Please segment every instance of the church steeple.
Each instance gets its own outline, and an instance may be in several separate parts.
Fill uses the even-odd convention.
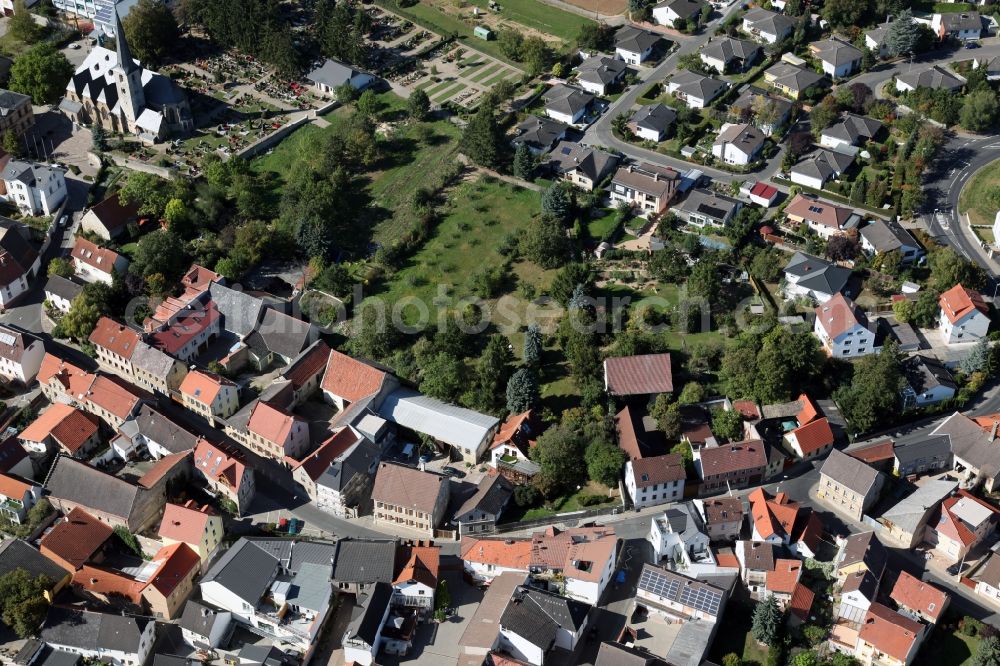
[[[127,43],[123,26],[116,6],[114,9],[116,46],[119,68],[120,66],[126,74],[140,68],[135,62]]]

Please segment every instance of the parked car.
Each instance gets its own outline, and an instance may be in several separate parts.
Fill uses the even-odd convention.
[[[968,49],[975,49],[980,47],[980,43],[975,41],[967,41],[965,44],[965,48]]]
[[[442,467],[443,472],[449,476],[460,478],[464,478],[467,474],[453,467],[449,466]]]
[[[422,454],[419,458],[419,462],[423,464],[427,464],[433,460],[433,455],[429,454]]]

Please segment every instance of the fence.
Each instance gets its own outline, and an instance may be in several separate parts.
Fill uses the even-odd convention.
[[[116,165],[125,167],[132,170],[148,173],[167,179],[172,179],[176,177],[176,172],[172,169],[151,164],[112,154],[111,159]]]
[[[272,147],[281,141],[292,132],[312,120],[312,113],[308,113],[295,120],[288,123],[269,135],[235,153],[234,156],[246,159],[251,158]]]
[[[524,530],[532,527],[574,522],[588,518],[607,515],[616,515],[625,511],[625,507],[619,505],[610,507],[572,512],[550,516],[532,520],[520,521],[512,523],[497,525],[496,532],[500,533]]]

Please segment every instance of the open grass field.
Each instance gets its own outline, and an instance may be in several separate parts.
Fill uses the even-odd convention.
[[[918,655],[915,662],[916,666],[971,666],[976,651],[980,642],[978,638],[964,635],[957,632],[939,630],[935,634],[934,639],[927,644]]]
[[[981,169],[967,182],[962,190],[959,201],[959,214],[968,213],[973,225],[993,225],[997,209],[1000,202],[1000,159]]]
[[[590,19],[546,4],[538,0],[506,0],[500,3],[501,7],[500,17],[509,19],[522,25],[559,38],[568,42],[574,40],[582,26],[594,22]],[[472,4],[488,11],[488,0],[472,0]]]

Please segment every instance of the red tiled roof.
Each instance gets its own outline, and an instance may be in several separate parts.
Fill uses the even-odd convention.
[[[805,425],[800,426],[792,431],[795,436],[804,455],[809,455],[834,442],[834,436],[830,425],[828,419],[825,417],[810,422]]]
[[[362,438],[350,426],[342,428],[324,442],[296,466],[303,468],[306,474],[314,481],[320,477],[327,468],[340,456],[346,452]]]
[[[55,556],[60,562],[70,565],[73,570],[80,568],[113,534],[113,528],[79,508],[74,508],[65,519],[60,521],[40,540],[40,551],[47,556]]]
[[[948,599],[948,594],[929,583],[924,582],[903,570],[899,576],[892,590],[890,597],[900,606],[919,612],[936,621],[946,606]]]
[[[799,426],[812,422],[818,415],[818,411],[815,405],[807,394],[801,394],[798,399],[800,406],[800,410],[797,415],[797,421]]]
[[[297,388],[304,386],[313,376],[321,374],[328,361],[331,349],[324,341],[319,341],[308,349],[306,353],[299,357],[295,363],[283,372],[283,376]]]
[[[200,510],[196,507],[167,503],[164,509],[164,514],[157,534],[162,538],[192,544],[200,544],[206,529],[209,519],[214,515],[206,504],[205,510]]]
[[[520,414],[509,416],[499,429],[494,439],[491,449],[504,445],[511,444],[518,447],[525,455],[534,446],[536,439],[539,434],[537,420],[532,409]]]
[[[86,400],[100,407],[119,418],[123,419],[127,418],[137,403],[145,397],[140,390],[128,384],[123,380],[101,375],[96,377],[85,396]]]
[[[153,563],[160,562],[159,566],[148,581],[148,585],[154,588],[165,597],[169,597],[180,582],[186,579],[201,563],[200,558],[196,552],[184,542],[162,547],[153,557]]]
[[[772,592],[780,594],[792,594],[801,576],[802,570],[802,565],[800,561],[795,559],[777,559],[775,562],[775,569],[766,573],[766,581],[765,585],[766,589]]]
[[[845,451],[846,454],[868,464],[876,463],[881,461],[894,459],[894,442],[888,439],[859,449]]]
[[[988,313],[989,308],[982,296],[977,292],[967,289],[959,284],[941,294],[939,298],[939,305],[952,324],[957,322],[974,311],[978,310],[984,314]]]
[[[890,609],[878,603],[873,603],[867,613],[859,633],[860,639],[873,646],[878,650],[901,662],[905,663],[912,648],[922,630],[921,624]]]
[[[615,417],[617,434],[618,434],[618,445],[626,454],[628,458],[634,460],[641,459],[642,455],[631,414],[629,407],[625,406]]]
[[[247,426],[249,431],[258,434],[267,441],[280,445],[285,443],[297,421],[296,417],[265,402],[258,402],[254,408]]]
[[[151,345],[171,355],[176,355],[190,340],[206,330],[211,328],[219,318],[219,311],[214,301],[208,301],[203,309],[189,309],[173,321],[166,330],[158,331],[151,334],[150,339]]]
[[[89,212],[93,212],[105,228],[113,234],[117,230],[125,226],[129,221],[137,215],[138,207],[138,202],[133,202],[123,205],[117,193],[92,206]]]
[[[180,392],[205,405],[211,405],[224,384],[235,388],[235,383],[217,374],[196,369],[191,371],[186,375],[179,388]]]
[[[807,620],[816,594],[809,588],[800,582],[796,584],[788,608],[789,612],[802,620]]]
[[[532,551],[532,543],[530,539],[516,539],[512,540],[496,539],[478,539],[471,537],[463,537],[460,546],[460,556],[462,560],[492,565],[505,568],[527,571],[531,561]]]
[[[49,384],[53,380],[61,385],[63,391],[74,396],[85,394],[95,379],[95,375],[86,372],[80,368],[47,352],[43,358],[37,378],[40,384]]]
[[[116,262],[120,259],[119,255],[111,250],[100,247],[82,237],[78,236],[71,255],[75,259],[90,266],[99,271],[109,274],[113,273]]]
[[[72,580],[73,585],[93,594],[108,597],[121,597],[136,605],[141,604],[141,594],[147,584],[137,580],[118,571],[100,568],[90,565],[84,565],[74,573]]]
[[[747,420],[756,420],[760,418],[760,412],[756,403],[750,400],[739,400],[733,402],[733,408],[737,411]]]
[[[957,495],[946,498],[942,503],[940,520],[936,527],[937,531],[953,540],[961,542],[966,547],[976,542],[977,534],[967,526],[964,521],[957,516],[953,510],[956,504],[963,500],[974,502],[987,509],[994,514],[999,513],[996,508],[964,490],[959,490]]]
[[[199,292],[203,291],[209,287],[211,283],[222,279],[221,275],[194,262],[180,282],[187,288],[195,292]]]
[[[440,548],[433,546],[427,546],[401,545],[398,550],[396,572],[394,578],[394,584],[404,583],[411,580],[415,580],[426,585],[432,589],[436,588],[439,574]]]
[[[828,301],[815,308],[816,319],[829,337],[835,339],[847,331],[858,325],[865,326],[868,321],[856,304],[841,293],[837,293]]]
[[[378,392],[384,381],[386,373],[372,366],[334,350],[329,355],[325,372],[321,384],[322,389],[342,398],[348,402],[352,403]]]
[[[604,363],[606,387],[609,393],[619,396],[669,393],[673,391],[671,360],[670,353],[608,358]]]
[[[165,476],[178,465],[183,464],[191,451],[182,451],[182,452],[166,455],[155,463],[142,477],[138,479],[137,484],[145,488],[152,488]]]
[[[137,346],[142,341],[139,333],[107,317],[101,317],[89,338],[90,342],[98,347],[102,347],[115,354],[126,359],[130,359]]]
[[[635,483],[638,488],[643,488],[663,483],[686,479],[686,474],[681,455],[676,453],[657,456],[639,458],[632,460],[632,467]]]
[[[25,494],[31,490],[33,486],[30,484],[4,473],[0,473],[0,495],[11,499],[22,500]]]
[[[235,491],[239,490],[247,467],[236,451],[231,452],[204,439],[200,439],[194,451],[194,466],[207,477],[215,481],[223,481]]]
[[[61,403],[55,403],[33,421],[19,436],[23,440],[29,442],[45,442],[50,435],[60,445],[72,454],[77,452],[84,443],[97,433],[98,427],[95,418],[71,406]]]
[[[719,567],[739,568],[739,561],[737,557],[729,548],[723,551],[718,551],[714,554]]]
[[[765,468],[767,464],[763,443],[759,440],[747,440],[722,446],[701,449],[699,453],[701,458],[704,478],[738,471]]]
[[[839,231],[853,213],[852,209],[841,207],[822,200],[808,198],[798,193],[787,205],[785,211],[786,216],[812,221],[817,224],[831,228]]]

